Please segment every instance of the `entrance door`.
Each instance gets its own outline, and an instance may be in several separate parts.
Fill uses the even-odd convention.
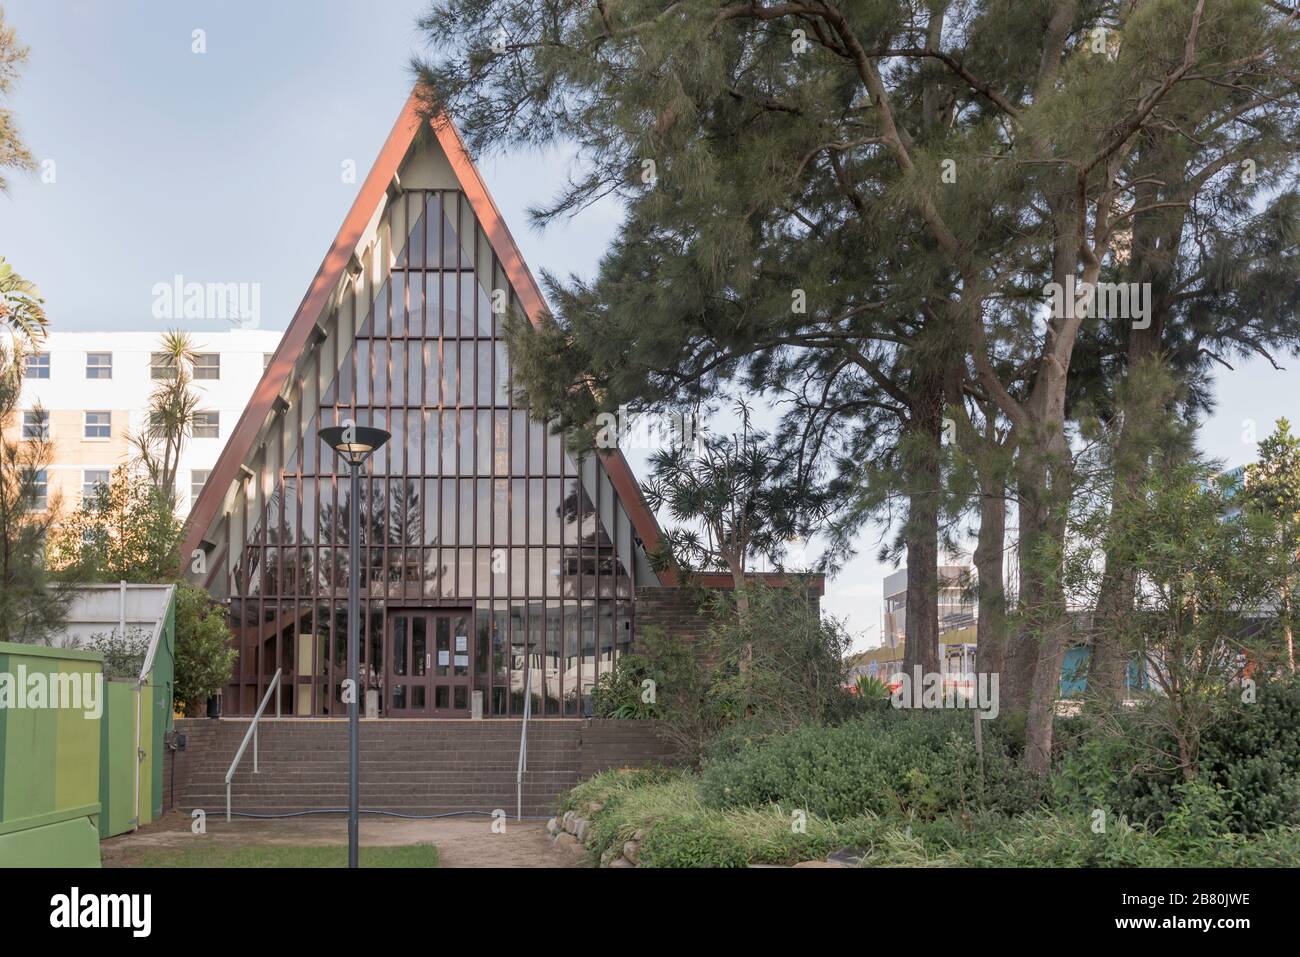
[[[393,610],[388,617],[388,664],[384,686],[386,714],[391,717],[469,717],[473,668],[472,615],[466,611],[414,610]]]
[[[398,611],[390,614],[388,621],[389,647],[387,677],[384,687],[386,711],[390,716],[427,717],[431,698],[429,679],[431,660],[429,617],[423,612]]]
[[[434,717],[469,717],[473,663],[473,644],[471,630],[472,616],[464,612],[435,612],[430,615],[434,638],[434,659],[432,671],[432,708]]]

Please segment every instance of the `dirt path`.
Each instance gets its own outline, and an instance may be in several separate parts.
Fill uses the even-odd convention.
[[[490,817],[476,816],[421,820],[362,816],[360,838],[361,846],[394,846],[432,843],[438,849],[441,868],[477,867],[564,868],[592,866],[587,854],[552,848],[542,821],[506,821],[504,832],[494,834]],[[347,842],[347,820],[341,816],[322,816],[271,820],[237,819],[227,824],[223,818],[208,818],[206,835],[193,835],[189,816],[177,812],[137,832],[108,839],[100,843],[104,867],[131,867],[135,850],[181,846],[184,842],[197,841],[242,844],[327,845]]]

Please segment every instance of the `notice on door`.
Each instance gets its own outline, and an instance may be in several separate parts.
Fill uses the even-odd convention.
[[[457,635],[455,641],[455,648],[456,652],[467,652],[468,648],[468,637],[463,635]]]
[[[469,665],[469,656],[466,654],[456,654],[454,661],[455,668],[467,668]]]
[[[450,657],[449,651],[445,650],[438,650],[438,667],[446,667],[449,665]]]

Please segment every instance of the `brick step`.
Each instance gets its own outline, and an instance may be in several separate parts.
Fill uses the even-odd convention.
[[[384,808],[402,806],[428,806],[433,805],[450,808],[461,808],[514,806],[516,802],[515,792],[479,792],[424,794],[386,794],[362,795],[360,801],[362,807]],[[276,806],[287,808],[347,808],[348,799],[346,794],[324,796],[313,800],[300,800],[300,796],[270,793],[256,795],[232,796],[232,808]],[[210,811],[225,807],[225,795],[198,795],[187,799],[183,806],[190,809],[201,808]],[[555,807],[555,797],[548,794],[525,792],[523,796],[524,805]]]
[[[514,821],[517,806],[512,802],[494,804],[489,802],[470,807],[459,806],[425,805],[410,806],[400,805],[381,807],[368,806],[366,810],[376,810],[417,817],[450,816],[466,812],[476,812],[471,816],[482,816],[485,827],[489,826],[491,811],[502,810],[506,812],[508,822]],[[231,809],[237,814],[242,813],[260,815],[288,815],[298,811],[315,809],[284,805],[263,805],[259,806],[235,806]],[[553,815],[554,808],[548,805],[524,803],[522,813],[525,818],[548,818]],[[224,816],[224,803],[220,809],[208,809],[210,815]],[[346,819],[346,809],[330,808],[341,819]],[[362,814],[363,819],[378,815]],[[193,810],[192,806],[186,805],[184,810]]]
[[[465,773],[501,771],[515,772],[517,760],[494,760],[448,762],[442,761],[421,761],[398,764],[376,763],[361,761],[359,767],[362,773],[381,774],[394,774],[413,771],[431,771],[444,770]],[[273,759],[259,761],[257,774],[290,774],[347,771],[348,761],[330,762],[283,762]],[[575,759],[548,759],[530,755],[526,767],[531,770],[578,768],[582,763]],[[224,778],[230,766],[213,764],[195,768],[193,775],[217,775]],[[237,777],[255,774],[251,761],[240,765],[236,772]]]
[[[514,786],[516,775],[512,772],[494,772],[475,774],[429,772],[404,776],[400,778],[388,776],[360,776],[361,786],[442,786],[448,784],[476,786]],[[335,774],[323,774],[310,777],[276,776],[259,775],[255,777],[233,779],[230,786],[237,790],[274,784],[300,789],[332,786],[335,782],[347,782],[346,771]],[[581,775],[576,769],[537,769],[528,771],[527,775],[540,781],[577,780]],[[190,790],[204,789],[223,790],[226,786],[223,778],[208,777],[191,783]]]
[[[360,784],[362,806],[424,815],[463,810],[514,810],[520,735],[524,725],[519,720],[461,721],[364,721],[360,728]],[[258,729],[259,773],[252,772],[252,758],[246,750],[232,784],[233,807],[268,813],[347,806],[348,726],[345,721],[264,720]],[[582,720],[549,720],[530,723],[527,729],[529,769],[524,775],[522,794],[526,812],[549,815],[559,795],[611,760],[637,764],[661,749],[638,728],[624,725],[611,728]],[[204,807],[210,814],[224,811],[226,796],[225,774],[249,727],[248,721],[223,721],[190,728],[192,745],[179,800],[181,807]]]
[[[516,762],[415,762],[400,766],[376,765],[364,762],[358,766],[362,776],[383,776],[443,772],[456,774],[508,773],[512,775],[517,771]],[[314,776],[347,773],[348,762],[301,764],[291,764],[269,761],[260,763],[256,773],[251,765],[239,767],[234,776],[235,781],[268,776]],[[566,761],[535,759],[530,757],[526,771],[579,771],[581,763],[575,760]],[[224,781],[229,767],[208,766],[195,769],[190,779],[196,781],[207,779]]]
[[[404,732],[444,729],[484,732],[518,730],[522,723],[521,719],[499,719],[478,721],[465,719],[362,719],[358,724],[363,732],[389,731]],[[278,730],[331,730],[346,729],[350,724],[346,718],[331,720],[303,719],[276,719],[263,716],[257,727]],[[585,719],[533,718],[528,721],[529,728],[557,731],[570,731],[580,729],[587,724]],[[245,719],[221,719],[213,725],[213,730],[219,732],[245,732],[250,722]]]
[[[375,740],[362,738],[358,741],[359,749],[369,751],[408,751],[414,749],[437,750],[467,750],[483,748],[518,751],[520,739],[496,740],[448,736],[437,738],[420,738]],[[258,741],[259,750],[263,746],[290,751],[344,751],[349,745],[348,737],[284,739],[260,737]],[[577,749],[581,744],[571,738],[542,738],[530,736],[527,742],[529,749]],[[210,750],[233,754],[238,750],[242,741],[213,741],[209,746]]]
[[[488,758],[502,761],[508,757],[517,760],[519,752],[517,747],[450,748],[446,749],[420,747],[379,749],[359,748],[359,758],[364,761],[395,764],[407,759],[461,761]],[[348,761],[347,746],[337,748],[293,749],[268,746],[258,748],[258,758],[273,757],[287,762]],[[567,758],[579,756],[581,752],[575,748],[556,748],[530,745],[527,750],[529,757],[550,758]],[[227,767],[238,752],[216,750],[203,754],[198,762],[215,766],[225,763]],[[250,748],[243,756],[243,760],[251,761],[253,756]]]
[[[403,779],[360,777],[361,788],[439,788],[454,787],[460,789],[514,787],[516,782],[515,774],[466,775],[452,774],[442,775],[434,772],[429,775],[413,776]],[[347,775],[320,776],[313,778],[280,777],[274,778],[261,776],[257,779],[233,781],[231,787],[238,791],[262,790],[274,788],[307,792],[312,790],[347,787]],[[529,771],[524,780],[525,786],[548,786],[554,783],[577,779],[578,773],[574,771]],[[207,790],[224,792],[225,782],[214,780],[191,784],[191,791]]]
[[[409,796],[363,796],[360,803],[361,808],[382,810],[438,808],[444,810],[480,810],[491,811],[498,808],[507,809],[512,813],[517,805],[514,793],[495,794]],[[263,796],[250,796],[242,800],[232,798],[231,811],[277,809],[284,811],[305,810],[347,810],[347,796],[312,802],[301,802],[290,796],[267,795]],[[188,800],[181,806],[186,810],[201,809],[212,815],[224,813],[225,805],[224,795],[206,800]],[[547,796],[524,794],[522,801],[524,809],[534,808],[537,812],[554,813],[555,800]]]
[[[451,752],[481,752],[485,750],[518,752],[520,741],[481,741],[458,738],[449,738],[441,740],[416,739],[375,742],[364,740],[358,741],[359,751],[379,754],[428,752],[441,754]],[[293,753],[346,753],[349,742],[345,737],[335,740],[308,739],[290,741],[263,738],[258,741],[259,752],[265,749]],[[565,740],[535,739],[530,737],[527,743],[528,751],[578,751],[578,743]],[[211,754],[228,754],[232,756],[238,751],[239,741],[227,744],[215,742],[204,750]],[[251,753],[251,741],[246,753]]]
[[[430,781],[360,781],[361,792],[429,794],[448,792],[460,793],[482,791],[514,791],[516,780],[470,780],[449,778],[444,780]],[[308,781],[306,788],[297,781],[277,781],[273,783],[239,783],[230,785],[231,794],[303,794],[304,798],[322,794],[347,794],[347,780],[334,780]],[[524,788],[542,792],[576,779],[578,775],[568,774],[538,775],[536,779],[524,782]],[[226,785],[196,784],[189,791],[193,794],[226,794]]]
[[[360,776],[361,786],[430,787],[451,785],[494,786],[514,786],[516,775],[512,772],[499,772],[479,774],[466,774],[442,772],[421,773],[400,777],[374,777]],[[346,774],[321,774],[308,777],[285,776],[275,777],[259,775],[255,778],[237,778],[231,782],[232,788],[243,789],[276,786],[301,789],[333,786],[338,782],[346,783]],[[539,769],[526,772],[530,779],[545,781],[576,779],[579,773],[573,769],[560,769],[552,770]],[[192,782],[191,790],[225,788],[225,782],[219,778],[211,777]]]

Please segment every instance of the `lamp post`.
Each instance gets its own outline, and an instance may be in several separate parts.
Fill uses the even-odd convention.
[[[359,701],[361,686],[359,679],[360,497],[360,470],[366,460],[389,440],[390,433],[380,429],[349,424],[319,430],[319,437],[327,444],[350,466],[349,546],[348,647],[348,676],[352,685],[352,699],[349,704],[349,777],[348,866],[355,869],[358,865],[359,819]]]

